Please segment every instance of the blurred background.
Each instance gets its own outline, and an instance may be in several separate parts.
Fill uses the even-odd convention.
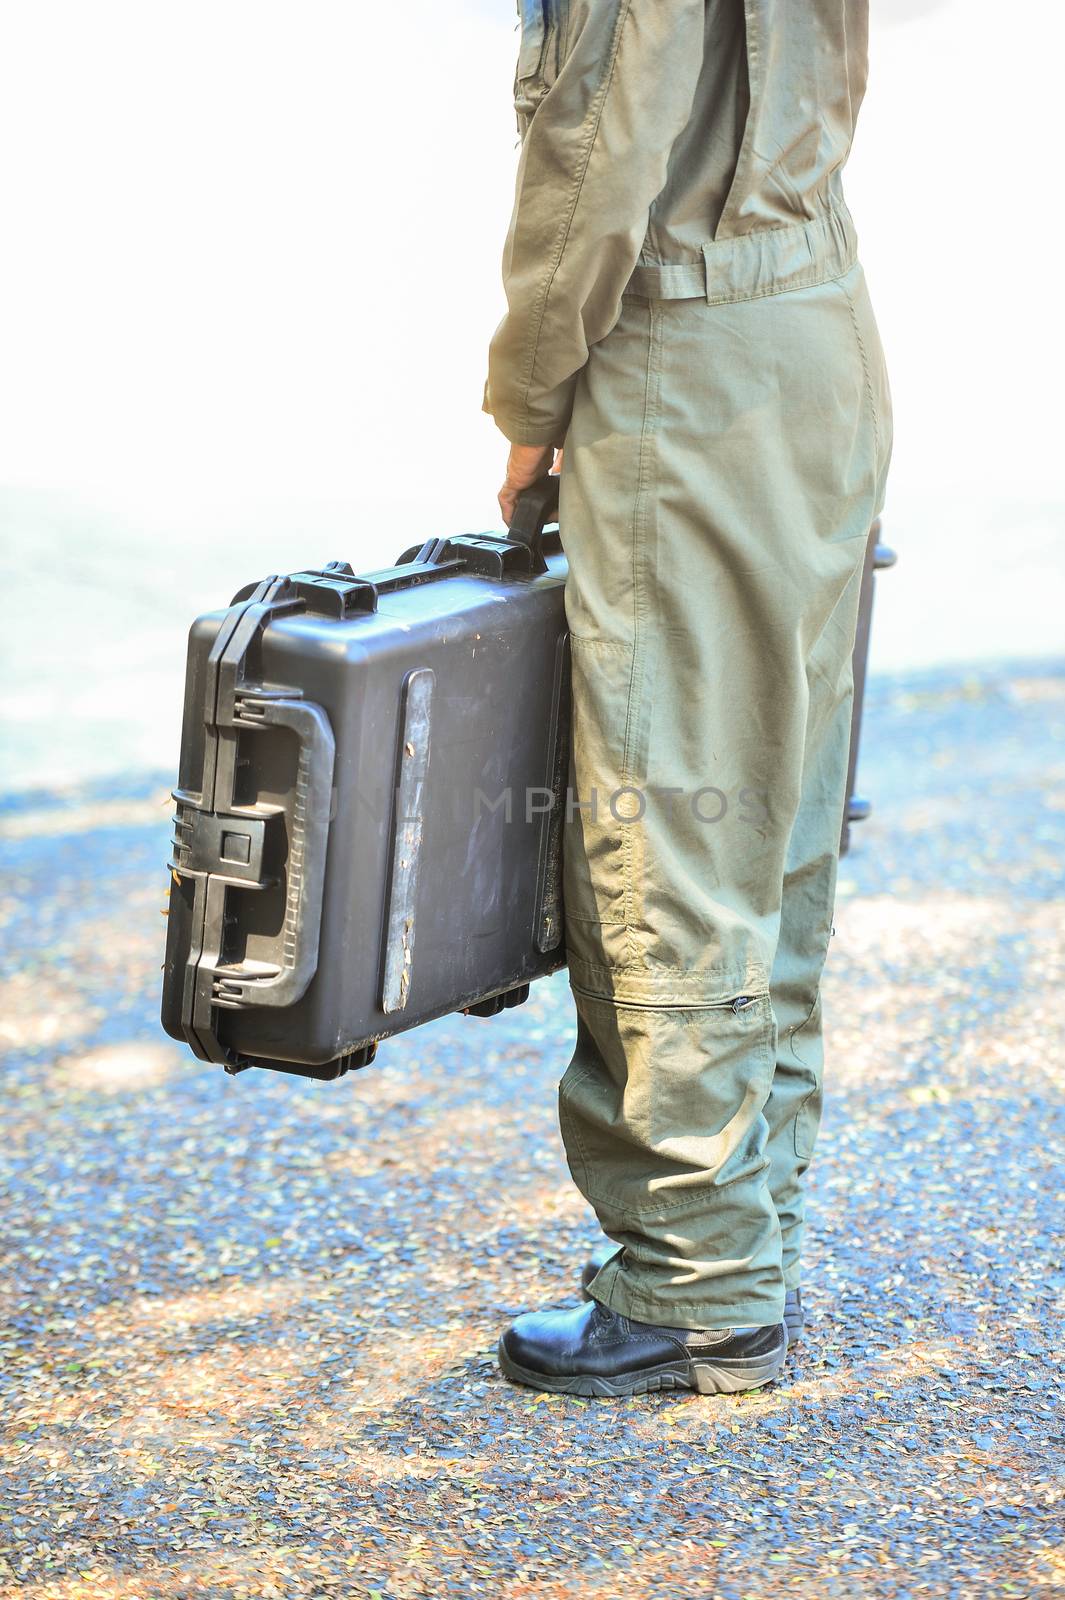
[[[185,632],[191,618],[262,574],[343,558],[364,569],[390,563],[415,539],[493,527],[505,444],[480,408],[487,342],[502,310],[499,263],[517,155],[511,89],[516,44],[513,0],[417,0],[370,8],[351,0],[187,0],[179,9],[137,0],[0,3],[0,208],[9,245],[0,258],[0,526],[5,620],[0,714],[5,790],[58,785],[135,768],[168,774],[176,762]],[[884,534],[902,559],[883,587],[873,637],[872,671],[1045,656],[1065,644],[1056,303],[1041,264],[1056,224],[1040,164],[1028,158],[1057,142],[1058,66],[1053,8],[1027,0],[1005,11],[990,0],[873,0],[872,72],[847,191],[889,358],[897,435]]]

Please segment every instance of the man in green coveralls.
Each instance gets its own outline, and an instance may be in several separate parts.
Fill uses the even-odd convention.
[[[801,1326],[802,1183],[818,1128],[822,1089],[821,975],[830,936],[853,696],[851,661],[867,532],[882,504],[891,446],[891,409],[883,357],[841,183],[867,75],[867,0],[523,0],[515,97],[522,147],[503,270],[509,310],[492,341],[484,405],[512,445],[500,506],[509,523],[517,493],[547,470],[565,443],[560,520],[569,569],[565,598],[572,648],[573,744],[563,862],[567,952],[578,1023],[575,1051],[558,1093],[569,1168],[614,1246],[585,1271],[589,1295],[576,1309],[525,1314],[501,1338],[500,1361],[506,1376],[550,1391],[617,1395],[670,1387],[733,1392],[773,1380]]]

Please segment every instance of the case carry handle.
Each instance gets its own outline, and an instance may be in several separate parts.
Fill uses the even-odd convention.
[[[546,562],[542,553],[542,541],[545,525],[558,521],[560,474],[546,474],[520,493],[516,502],[514,516],[508,531],[509,541],[527,546],[530,553],[532,570],[536,572],[547,571]]]
[[[235,727],[281,726],[294,730],[300,743],[288,838],[285,911],[282,935],[282,964],[277,972],[243,974],[233,967],[215,970],[213,1004],[232,1009],[253,1005],[279,1008],[290,1006],[302,997],[317,969],[335,754],[334,735],[324,708],[300,699],[257,697],[253,690],[240,693],[235,703]]]

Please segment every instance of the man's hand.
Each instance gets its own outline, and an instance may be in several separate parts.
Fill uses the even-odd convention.
[[[562,468],[563,451],[552,446],[530,446],[513,444],[510,449],[505,482],[498,495],[498,501],[505,525],[509,528],[514,514],[515,504],[519,493],[533,484],[549,470],[560,472]]]

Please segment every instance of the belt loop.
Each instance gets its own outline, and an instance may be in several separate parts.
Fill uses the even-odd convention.
[[[624,291],[651,299],[704,299],[710,305],[738,302],[815,285],[843,275],[857,260],[857,241],[850,215],[842,199],[807,221],[776,228],[757,228],[746,234],[706,241],[700,248],[702,260],[680,263],[641,263],[634,270]]]

